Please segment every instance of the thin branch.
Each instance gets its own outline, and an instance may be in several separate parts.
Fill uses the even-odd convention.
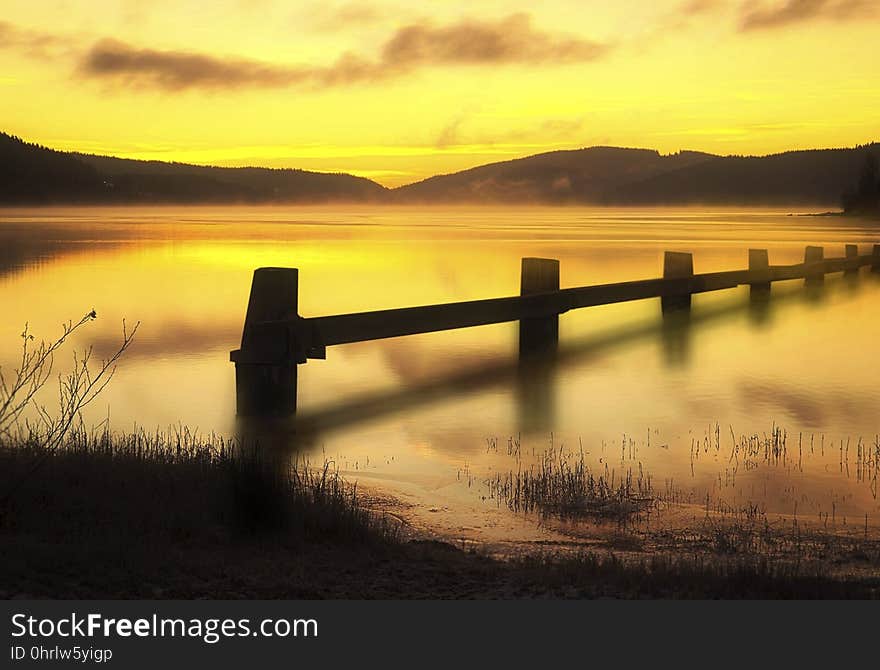
[[[131,345],[139,326],[139,321],[130,331],[123,320],[123,340],[116,352],[93,373],[91,368],[92,348],[87,349],[81,354],[73,352],[73,367],[70,373],[58,376],[58,394],[59,410],[57,415],[51,414],[44,405],[35,402],[36,395],[45,385],[51,374],[55,353],[74,332],[86,323],[96,318],[94,309],[74,325],[71,321],[62,325],[62,335],[52,343],[41,342],[36,349],[29,350],[29,343],[33,338],[26,325],[23,334],[22,361],[13,382],[8,387],[5,379],[0,385],[0,437],[11,435],[14,428],[39,441],[41,449],[33,464],[0,499],[0,506],[5,506],[23,484],[65,440],[76,422],[82,426],[82,411],[103,392],[114,376],[119,360]],[[19,418],[28,406],[36,413],[36,424],[31,424],[26,418],[23,427]]]

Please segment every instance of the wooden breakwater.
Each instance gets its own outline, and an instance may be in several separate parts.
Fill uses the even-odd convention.
[[[859,255],[857,245],[847,244],[844,257],[825,258],[823,247],[806,246],[803,263],[771,266],[767,249],[749,249],[747,269],[695,274],[692,253],[665,251],[662,278],[567,288],[560,288],[558,259],[522,258],[520,295],[471,301],[306,318],[298,314],[298,270],[294,268],[258,268],[254,273],[240,348],[230,353],[230,360],[235,363],[237,412],[242,415],[291,414],[296,410],[297,366],[311,359],[325,359],[327,346],[514,321],[519,321],[519,350],[521,358],[554,350],[558,342],[558,317],[569,310],[660,297],[663,315],[690,309],[691,295],[749,285],[753,297],[768,293],[773,282],[803,279],[807,283],[822,282],[826,274],[840,272],[852,274],[867,266],[880,273],[880,245],[874,245],[871,255]]]

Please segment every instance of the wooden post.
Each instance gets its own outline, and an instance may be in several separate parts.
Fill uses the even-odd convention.
[[[753,297],[760,296],[765,297],[770,291],[771,287],[769,263],[769,254],[767,249],[749,249],[749,265],[748,267],[750,275],[750,295]]]
[[[692,277],[694,273],[693,266],[693,255],[689,253],[665,251],[664,256],[663,279]],[[691,306],[691,294],[682,294],[678,295],[661,297],[661,309],[664,314],[672,311],[689,310]]]
[[[858,274],[859,269],[857,265],[855,265],[855,260],[858,256],[858,245],[854,244],[845,244],[845,257],[852,263],[844,270],[844,275],[854,275]]]
[[[550,316],[521,319],[519,331],[519,353],[521,358],[537,354],[545,354],[555,352],[558,346],[558,313]],[[523,258],[521,265],[521,295],[558,291],[560,287],[559,274],[559,261],[555,259],[533,258]]]
[[[805,264],[820,262],[824,260],[824,251],[823,247],[813,246],[807,246],[805,250],[804,261]],[[811,282],[824,282],[824,267],[817,267],[819,268],[806,269],[805,274],[806,281]]]
[[[873,245],[872,256],[871,272],[876,273],[880,273],[880,244]]]
[[[296,412],[297,383],[297,365],[291,353],[294,349],[284,329],[256,328],[258,322],[296,318],[298,306],[298,270],[289,268],[259,268],[254,273],[242,337],[240,350],[231,354],[236,370],[236,399],[237,413],[242,416],[292,414]]]

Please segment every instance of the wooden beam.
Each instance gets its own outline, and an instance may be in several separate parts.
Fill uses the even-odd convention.
[[[232,353],[233,360],[271,363],[285,357],[292,357],[302,363],[308,358],[324,358],[324,347],[363,341],[554,316],[573,309],[655,298],[678,298],[681,305],[693,294],[733,288],[751,283],[754,275],[750,269],[571,288],[534,294],[452,303],[307,318],[295,316],[280,320],[250,321],[253,326],[262,330],[263,346]],[[814,264],[801,263],[788,266],[768,266],[769,281],[804,279],[811,272],[817,272]],[[855,259],[823,259],[819,272],[841,271],[850,263],[857,262],[859,266],[880,264],[880,244],[877,256],[860,256]]]
[[[558,332],[559,312],[555,311],[545,316],[521,318],[519,322],[519,353],[521,357],[537,355],[545,355],[556,351],[558,347]],[[520,295],[525,296],[537,294],[558,292],[560,287],[560,269],[558,260],[541,258],[523,258],[521,262],[521,284]]]
[[[664,255],[663,270],[663,279],[671,279],[690,278],[694,276],[693,255],[689,253],[665,251]],[[661,297],[661,309],[664,314],[668,312],[691,309],[691,293],[681,294]]]
[[[514,321],[520,321],[520,353],[555,350],[558,342],[558,315],[572,309],[660,297],[664,314],[675,310],[687,317],[692,294],[750,285],[752,292],[769,289],[771,282],[798,279],[821,282],[827,272],[854,272],[865,265],[880,273],[880,244],[874,246],[871,255],[859,256],[857,245],[848,244],[845,258],[824,259],[823,247],[806,247],[803,263],[786,266],[770,266],[767,250],[749,250],[749,269],[694,275],[691,253],[665,252],[663,278],[563,289],[559,289],[559,262],[553,259],[523,258],[520,296],[310,318],[298,316],[298,270],[290,268],[260,268],[254,272],[240,349],[229,354],[236,367],[236,404],[239,415],[292,414],[296,408],[297,365],[311,358],[325,358],[326,346]]]

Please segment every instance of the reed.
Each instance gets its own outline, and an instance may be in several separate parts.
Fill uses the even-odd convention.
[[[521,463],[518,470],[496,475],[487,481],[490,496],[517,512],[536,512],[565,519],[575,519],[579,517],[594,517],[623,521],[647,511],[656,504],[657,498],[654,494],[650,475],[644,472],[640,462],[636,468],[631,466],[619,473],[606,465],[604,472],[595,472],[588,463],[582,448],[575,452],[566,451],[564,446],[556,447],[552,445],[539,456],[537,463],[523,470]]]
[[[396,526],[390,520],[362,509],[355,486],[345,482],[329,461],[315,467],[304,460],[273,459],[256,445],[247,446],[215,435],[203,436],[183,427],[165,432],[135,431],[127,434],[72,429],[61,443],[50,448],[43,443],[41,433],[0,440],[0,487],[14,486],[35,462],[43,463],[38,476],[30,476],[7,503],[0,522],[0,533],[22,529],[57,541],[84,542],[94,538],[157,544],[214,534],[242,536],[272,534],[283,535],[285,542],[325,541],[382,542],[393,538]]]

